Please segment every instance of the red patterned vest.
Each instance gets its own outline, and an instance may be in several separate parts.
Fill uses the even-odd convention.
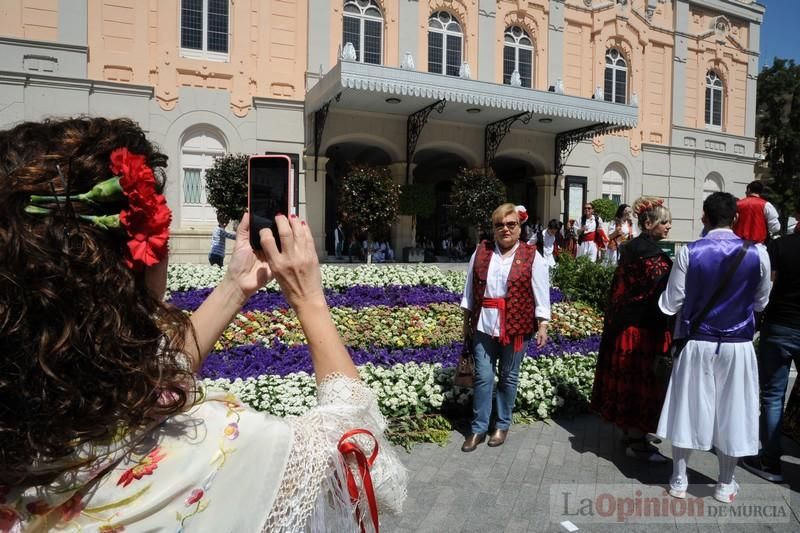
[[[763,243],[767,241],[768,233],[766,219],[763,211],[767,201],[759,196],[748,196],[737,201],[737,206],[738,218],[733,228],[734,232],[743,239]]]
[[[536,247],[520,241],[514,257],[513,263],[507,280],[506,309],[506,322],[505,326],[506,334],[510,337],[529,335],[533,332],[535,320],[535,304],[532,286],[532,267],[536,254]],[[494,244],[484,241],[477,247],[473,270],[471,324],[474,333],[476,329],[484,298],[489,265],[494,251]]]

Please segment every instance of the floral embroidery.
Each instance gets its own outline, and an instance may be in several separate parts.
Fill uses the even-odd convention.
[[[235,440],[239,435],[239,428],[238,423],[234,422],[227,425],[224,430],[224,434],[227,439],[231,440]]]
[[[46,501],[41,500],[37,500],[26,505],[26,509],[33,515],[43,515],[48,513],[51,510]]]
[[[14,508],[4,505],[0,505],[0,531],[10,531],[20,524],[21,518]]]
[[[61,514],[60,522],[69,522],[78,517],[85,507],[85,503],[81,501],[82,495],[83,494],[77,493],[58,508]]]
[[[120,477],[117,484],[126,487],[135,479],[140,479],[145,475],[151,475],[157,468],[158,464],[166,455],[161,453],[160,447],[157,447],[140,461],[139,464],[125,471]]]
[[[190,506],[196,503],[202,499],[204,495],[204,491],[198,488],[193,490],[190,495],[190,496],[186,498],[186,506]]]

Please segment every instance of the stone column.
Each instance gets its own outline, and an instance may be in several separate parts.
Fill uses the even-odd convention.
[[[745,126],[744,137],[755,138],[756,112],[757,99],[756,101],[757,84],[759,69],[758,69],[760,50],[760,34],[761,24],[752,21],[749,25],[749,39],[748,48],[757,55],[749,57],[747,73],[746,92],[745,119]]]
[[[497,4],[496,0],[480,0],[480,6],[478,16],[479,21],[478,24],[478,80],[495,83],[494,59],[497,37],[495,29],[495,24]]]
[[[400,215],[391,229],[391,243],[395,253],[395,261],[402,261],[403,247],[415,247],[415,233],[412,229],[412,216],[404,215]],[[402,185],[406,183],[406,162],[396,162],[389,165],[395,184]],[[413,171],[417,164],[412,163],[409,170],[410,180],[413,184]]]
[[[674,17],[675,25],[675,47],[673,61],[672,106],[672,126],[684,126],[686,120],[685,113],[686,83],[686,65],[688,54],[688,45],[689,3],[684,0],[677,0],[675,7]]]
[[[399,11],[399,38],[398,63],[402,65],[406,52],[410,52],[415,62],[419,60],[418,39],[419,27],[419,8],[417,2],[413,2],[409,0],[400,0]],[[427,70],[417,65],[417,70]]]
[[[565,9],[565,0],[552,0],[549,4],[548,41],[548,86],[555,86],[557,79],[564,79],[563,69],[564,47]]]
[[[560,194],[554,195],[555,183],[555,174],[541,174],[543,175],[534,176],[533,179],[537,186],[537,198],[535,210],[542,218],[542,222],[545,226],[549,220],[555,218],[561,221],[561,216],[563,211],[562,198]]]
[[[305,175],[301,176],[300,189],[298,193],[299,211],[298,215],[307,222],[314,238],[316,251],[320,258],[327,258],[327,253],[325,246],[326,237],[325,228],[326,182],[326,166],[329,159],[323,156],[317,157],[316,170],[317,181],[315,181],[315,159],[313,155],[305,156]]]

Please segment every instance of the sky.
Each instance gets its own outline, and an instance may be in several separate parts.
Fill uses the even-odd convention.
[[[789,59],[794,59],[795,63],[800,64],[800,39],[797,32],[800,28],[800,0],[757,0],[760,4],[765,5],[766,11],[761,31],[761,42],[760,67],[771,65],[774,57]]]

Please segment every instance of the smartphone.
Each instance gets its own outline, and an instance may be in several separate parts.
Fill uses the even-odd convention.
[[[255,155],[248,158],[248,207],[250,215],[250,239],[251,247],[255,250],[261,250],[259,233],[261,229],[268,228],[272,230],[279,252],[281,249],[281,244],[275,221],[275,217],[280,214],[287,216],[294,213],[294,188],[293,171],[290,157],[286,155]]]

